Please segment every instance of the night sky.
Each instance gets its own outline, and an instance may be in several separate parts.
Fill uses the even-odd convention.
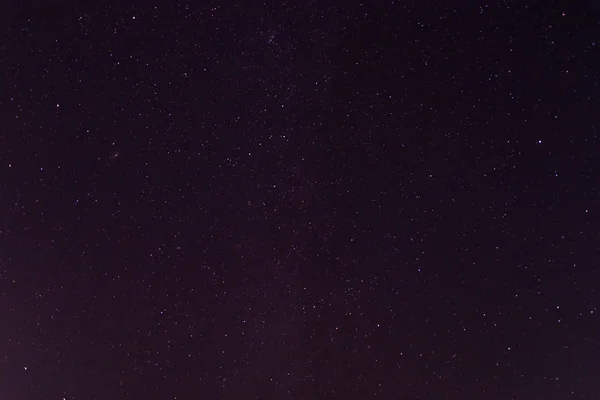
[[[169,2],[9,0],[0,14],[0,392],[1,400],[238,399],[422,399],[591,399],[600,396],[600,1],[419,2],[406,1]]]

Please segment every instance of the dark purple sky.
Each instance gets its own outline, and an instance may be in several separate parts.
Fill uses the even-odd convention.
[[[595,2],[424,2],[417,1],[183,2],[62,2],[9,0],[0,17],[0,396],[1,400],[237,399],[412,399],[545,399],[598,399],[600,392],[600,142],[600,9]]]

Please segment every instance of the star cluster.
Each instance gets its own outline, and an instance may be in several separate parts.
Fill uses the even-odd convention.
[[[568,5],[563,2],[360,2],[152,2],[103,1],[92,4],[42,1],[37,3],[10,1],[0,18],[0,212],[0,395],[5,400],[75,399],[596,399],[600,391],[600,282],[599,223],[600,9],[592,2]]]

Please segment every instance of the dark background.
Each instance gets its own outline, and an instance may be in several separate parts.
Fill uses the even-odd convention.
[[[8,400],[59,399],[596,399],[600,396],[599,138],[600,4],[596,1],[421,2],[417,1],[341,2],[308,0],[297,2],[221,2],[36,1],[2,4],[0,46],[0,398]]]

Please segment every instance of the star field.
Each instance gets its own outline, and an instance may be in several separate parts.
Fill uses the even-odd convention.
[[[9,2],[0,18],[0,262],[0,399],[155,399],[597,399],[600,392],[600,218],[600,85],[600,4],[596,2],[420,2],[414,1],[356,2],[151,2]]]

